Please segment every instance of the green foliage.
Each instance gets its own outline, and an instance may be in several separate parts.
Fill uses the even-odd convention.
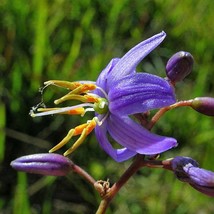
[[[79,1],[57,0],[52,1],[42,0],[1,0],[0,5],[0,98],[0,158],[1,162],[0,175],[0,209],[4,212],[14,212],[24,210],[23,213],[94,213],[99,203],[99,197],[89,185],[77,175],[71,174],[66,178],[60,178],[54,179],[18,173],[18,180],[14,179],[16,172],[10,169],[9,162],[19,156],[39,152],[45,152],[60,140],[68,130],[87,118],[57,116],[44,118],[33,119],[28,116],[30,108],[40,102],[41,98],[38,89],[44,81],[51,79],[74,80],[95,80],[99,73],[113,57],[120,57],[135,44],[164,29],[168,35],[163,44],[155,51],[139,66],[138,70],[153,73],[164,76],[164,67],[167,60],[172,54],[180,50],[189,51],[194,57],[196,62],[193,72],[184,82],[179,84],[177,88],[178,99],[188,99],[198,96],[214,96],[214,74],[213,70],[214,44],[213,40],[214,32],[213,18],[214,2],[209,0],[190,1],[152,0],[123,0],[115,1],[83,0]],[[175,180],[173,175],[169,172],[148,169],[138,172],[121,191],[112,204],[108,213],[136,214],[141,213],[173,213],[177,214],[214,213],[213,200],[197,192],[187,185]],[[178,139],[179,147],[164,154],[165,158],[177,155],[186,155],[198,160],[203,167],[213,170],[214,134],[213,130],[214,124],[213,119],[184,108],[168,112],[158,125],[155,131],[163,135],[173,136]],[[113,161],[101,150],[92,134],[85,143],[71,156],[73,160],[94,175],[97,180],[109,178],[112,183],[116,181],[131,161],[120,164]],[[53,98],[55,91],[50,89],[45,94],[47,102]]]
[[[29,200],[27,190],[27,178],[25,173],[18,172],[17,174],[18,176],[16,188],[14,195],[13,208],[13,213],[15,214],[24,213],[29,214],[31,213],[29,205]]]
[[[0,119],[1,117],[0,124],[0,162],[2,162],[4,158],[5,148],[5,132],[4,130],[6,122],[6,116],[5,105],[2,103],[0,103]]]

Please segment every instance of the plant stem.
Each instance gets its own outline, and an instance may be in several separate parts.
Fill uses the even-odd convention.
[[[153,116],[151,120],[146,127],[149,130],[151,130],[153,127],[162,116],[168,111],[178,107],[191,106],[192,100],[187,100],[183,101],[180,101],[169,106],[165,107],[161,109]]]
[[[107,193],[108,194],[104,195],[102,200],[96,213],[97,214],[105,214],[106,211],[111,201],[121,188],[129,179],[129,178],[133,176],[133,174],[141,168],[147,166],[145,167],[154,168],[161,168],[167,170],[172,170],[171,167],[171,159],[163,160],[145,160],[143,155],[137,155],[135,160],[133,162],[120,178],[110,189]]]
[[[138,154],[133,162],[120,178],[110,189],[103,197],[103,198],[100,204],[96,213],[97,214],[105,214],[106,211],[111,201],[117,193],[121,188],[137,170],[141,168],[146,166],[152,168],[160,168],[170,170],[172,170],[170,160],[161,161],[157,160],[144,160],[145,156],[141,155]],[[169,106],[163,108],[158,111],[147,124],[145,118],[141,118],[142,115],[135,115],[137,119],[139,119],[144,124],[145,122],[145,127],[150,131],[157,122],[166,112],[170,110],[178,107],[191,106],[192,102],[192,100],[186,100],[184,101],[180,101]]]
[[[71,167],[73,172],[74,172],[80,175],[81,176],[91,184],[94,185],[94,183],[97,181],[83,169],[77,165],[73,164]]]
[[[120,178],[110,189],[108,193],[104,196],[96,213],[97,214],[104,214],[109,204],[113,198],[116,194],[121,188],[129,179],[138,169],[144,166],[144,156],[142,155],[137,155],[136,158],[130,166],[124,173]]]

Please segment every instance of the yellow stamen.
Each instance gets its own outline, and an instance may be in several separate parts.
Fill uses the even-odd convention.
[[[91,123],[88,123],[86,127],[83,129],[81,134],[77,141],[73,144],[73,146],[66,151],[63,155],[66,156],[70,154],[78,148],[83,142],[87,136],[87,135],[91,133],[91,131],[95,128],[96,124],[95,119],[94,119],[89,122]]]
[[[65,88],[72,90],[76,89],[77,88],[82,85],[81,83],[77,82],[62,81],[58,80],[50,80],[43,83],[46,85],[53,85]]]
[[[83,115],[85,113],[85,109],[83,107],[79,107],[81,108],[78,108],[67,111],[68,114],[75,115],[80,115],[78,114]]]
[[[67,143],[72,137],[75,131],[76,130],[73,129],[69,130],[69,131],[65,138],[63,138],[63,140],[51,149],[49,151],[50,153],[54,152],[58,150],[66,144],[67,144]]]
[[[82,95],[70,94],[70,93],[54,101],[55,104],[59,104],[67,100],[78,100],[82,102],[98,102],[98,98],[91,95]]]
[[[79,147],[83,142],[87,136],[87,135],[91,133],[91,131],[95,128],[96,124],[95,118],[88,123],[83,124],[76,127],[75,128],[70,130],[63,140],[50,150],[49,152],[53,152],[59,149],[63,146],[74,136],[80,135],[80,136],[77,140],[73,145],[73,146],[68,149],[64,154],[64,156],[66,156],[71,153]]]
[[[87,93],[88,92],[96,89],[96,85],[92,84],[83,84],[79,86],[70,92],[70,94],[80,94]]]
[[[69,91],[67,94],[58,99],[54,101],[55,104],[59,104],[65,101],[70,100],[76,100],[80,101],[84,103],[73,109],[73,107],[55,108],[38,108],[38,106],[31,111],[31,116],[41,116],[53,114],[79,114],[82,116],[88,111],[95,111],[100,114],[106,114],[108,110],[107,96],[103,90],[91,82],[74,82],[55,80],[51,80],[44,83],[46,86],[42,89],[42,93],[45,88],[52,85],[68,89]],[[68,134],[55,146],[48,152],[53,152],[59,149],[65,145],[74,136],[80,135],[76,141],[64,154],[65,156],[71,153],[79,147],[83,142],[89,133],[95,128],[96,124],[101,125],[102,121],[101,122],[95,117],[89,122],[78,126],[74,128],[69,130]],[[102,91],[106,95],[106,99],[102,98],[102,100],[98,95],[88,92],[95,90],[96,88]],[[34,109],[38,111],[36,115],[34,112]],[[87,106],[91,108],[83,109]],[[43,107],[42,105],[39,106]],[[43,104],[43,99],[42,102]]]
[[[86,83],[72,82],[66,81],[54,80],[50,80],[43,83],[47,86],[52,85],[53,85],[69,89],[70,90],[71,90],[70,94],[79,94],[88,93],[86,92],[91,91],[96,89],[96,85],[91,83]]]
[[[87,135],[86,133],[86,129],[83,129],[83,130],[80,136],[77,140],[73,145],[73,146],[68,149],[63,155],[66,156],[70,154],[74,151],[82,144],[85,139]]]

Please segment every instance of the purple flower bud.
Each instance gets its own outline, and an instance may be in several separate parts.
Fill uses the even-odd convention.
[[[201,192],[209,196],[210,196],[214,197],[214,172],[199,168],[198,163],[194,160],[188,157],[179,157],[179,156],[174,158],[171,162],[172,166],[172,170],[173,170],[177,178],[182,181],[185,182],[189,183],[192,187]]]
[[[193,99],[193,100],[191,104],[191,107],[195,110],[205,115],[210,116],[214,116],[214,98],[208,97],[200,97]]]
[[[166,74],[170,81],[175,82],[181,81],[182,80],[188,75],[189,75],[192,70],[194,61],[193,57],[190,53],[182,51],[180,51],[173,55],[168,61],[166,67]]]
[[[58,154],[48,153],[45,153],[41,154],[36,154],[24,156],[18,158],[11,162],[11,166],[15,169],[19,171],[23,171],[28,173],[32,173],[45,175],[58,176],[65,176],[72,168],[73,162],[69,159],[63,156]]]

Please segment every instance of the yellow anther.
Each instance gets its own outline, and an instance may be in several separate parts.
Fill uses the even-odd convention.
[[[64,137],[62,141],[59,142],[61,143],[59,143],[51,149],[49,151],[50,153],[54,152],[58,150],[66,144],[67,144],[67,143],[72,137],[75,131],[74,129],[71,129],[66,136],[67,137]]]
[[[92,84],[83,84],[82,90],[83,92],[86,91],[91,91],[96,89],[96,85]]]
[[[83,142],[87,136],[87,135],[91,133],[91,131],[95,128],[96,124],[95,119],[94,119],[90,121],[91,122],[87,124],[87,125],[82,131],[80,136],[77,140],[73,145],[73,146],[68,149],[63,155],[66,156],[70,154],[78,148]],[[83,125],[85,125],[84,123]]]
[[[50,80],[43,83],[46,85],[53,85],[69,89],[69,90],[73,90],[77,88],[82,85],[81,83],[77,82],[62,81],[58,80]]]
[[[78,126],[73,129],[70,130],[63,140],[50,150],[49,152],[53,152],[59,149],[63,146],[74,136],[80,135],[80,136],[77,140],[73,145],[73,146],[68,149],[64,154],[64,156],[66,156],[71,153],[79,147],[83,142],[87,136],[95,127],[96,126],[96,122],[95,119],[93,119],[88,123],[86,123]]]
[[[55,110],[61,109],[59,108],[38,108],[37,111],[40,112],[45,112]]]
[[[54,101],[55,104],[59,104],[65,101],[70,100],[78,100],[82,102],[93,102],[93,103],[98,101],[98,98],[91,95],[84,95],[70,94],[70,93]]]
[[[82,124],[74,128],[74,136],[80,135],[82,132],[88,125],[89,124],[86,123]]]
[[[83,84],[79,86],[70,92],[70,94],[80,94],[87,93],[88,92],[96,89],[96,85],[92,84]]]
[[[86,129],[83,129],[83,130],[80,136],[77,140],[73,145],[73,146],[68,149],[63,155],[66,156],[70,154],[74,151],[82,144],[85,139],[87,135],[86,133]]]
[[[89,102],[94,103],[99,101],[99,98],[95,97],[91,95],[84,95],[84,97],[85,97],[87,101],[85,102]]]
[[[79,115],[80,114],[81,115],[85,113],[85,109],[82,107],[81,107],[67,111],[68,114],[75,115]]]
[[[77,94],[88,93],[86,92],[91,91],[96,89],[96,85],[92,83],[88,83],[72,82],[66,81],[54,80],[50,80],[43,83],[47,86],[52,85],[53,85],[69,89],[70,90],[71,90],[70,94]]]

